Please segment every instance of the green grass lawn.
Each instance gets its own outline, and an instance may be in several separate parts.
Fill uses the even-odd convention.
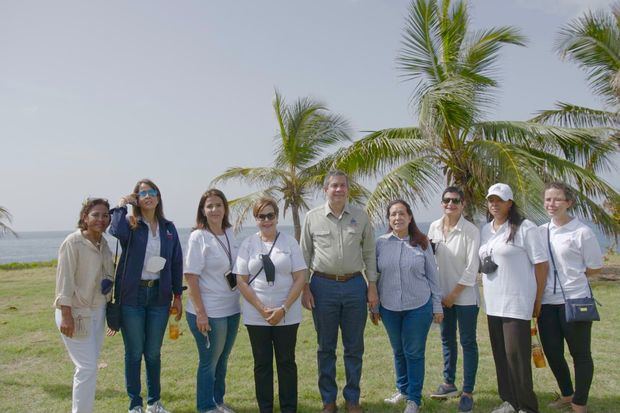
[[[53,299],[55,268],[35,268],[0,272],[0,396],[0,412],[70,412],[73,368],[54,323],[51,305]],[[595,375],[590,396],[590,413],[620,412],[620,366],[617,348],[620,341],[620,312],[616,306],[620,298],[620,283],[598,282],[593,285],[596,297],[604,304],[600,309],[602,321],[594,325],[593,355],[595,362]],[[195,412],[195,376],[197,354],[194,341],[183,319],[182,324],[184,333],[178,341],[166,340],[163,347],[162,374],[162,402],[175,413]],[[368,323],[365,342],[366,346],[362,384],[362,402],[368,412],[402,412],[403,408],[386,406],[381,400],[395,391],[391,350],[384,329]],[[119,335],[105,340],[100,362],[108,365],[99,371],[95,412],[126,412],[128,401],[124,388],[122,339]],[[240,413],[256,412],[253,383],[253,363],[246,330],[242,326],[229,365],[226,401]],[[316,339],[310,314],[305,312],[298,338],[297,357],[299,372],[299,413],[320,411],[321,402],[316,383]],[[497,396],[495,374],[484,315],[481,311],[478,335],[480,351],[480,364],[477,377],[475,412],[489,412],[500,402]],[[432,328],[427,344],[426,372],[424,394],[428,395],[442,380],[441,348],[438,328]],[[534,369],[534,381],[542,412],[552,412],[546,407],[556,390],[555,381],[549,369]],[[457,401],[437,402],[425,396],[423,412],[455,412]],[[338,355],[338,381],[341,388],[344,381],[341,348]],[[458,382],[462,378],[459,369]]]

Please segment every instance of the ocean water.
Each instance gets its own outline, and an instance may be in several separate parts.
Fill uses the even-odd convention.
[[[0,238],[0,264],[15,262],[27,262],[48,261],[57,258],[58,250],[65,237],[72,232],[72,230],[62,231],[26,232],[19,233],[19,238],[10,237]],[[187,228],[181,228],[178,230],[182,248],[186,247],[191,229]],[[252,225],[247,225],[236,235],[240,240],[256,232],[256,228]],[[610,240],[595,229],[601,248],[605,251],[610,244]],[[293,227],[289,225],[278,225],[280,231],[293,235],[294,231]],[[116,241],[112,236],[105,234],[113,253]],[[418,223],[421,232],[426,233],[430,224],[429,222]],[[385,232],[385,227],[381,227],[376,230],[376,235],[379,236]]]

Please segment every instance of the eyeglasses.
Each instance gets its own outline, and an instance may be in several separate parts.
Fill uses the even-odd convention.
[[[443,198],[441,202],[442,204],[447,205],[451,202],[452,203],[455,205],[457,205],[461,204],[462,200],[459,198]]]
[[[138,196],[141,198],[144,198],[148,196],[152,197],[156,197],[158,195],[158,191],[154,189],[151,189],[147,190],[142,190],[138,192]]]
[[[256,216],[257,220],[262,221],[271,221],[275,219],[276,218],[276,214],[272,212],[265,214],[259,214]]]

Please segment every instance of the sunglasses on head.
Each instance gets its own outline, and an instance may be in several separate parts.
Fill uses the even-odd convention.
[[[149,196],[152,197],[156,197],[158,193],[157,190],[153,189],[148,189],[150,190],[142,190],[138,192],[138,196],[142,198]]]
[[[275,219],[276,218],[276,214],[273,212],[269,212],[271,213],[263,214],[259,214],[255,217],[260,221],[271,221]]]
[[[460,198],[443,198],[441,202],[443,203],[441,204],[448,205],[449,203],[453,203],[454,205],[458,205],[462,202]]]

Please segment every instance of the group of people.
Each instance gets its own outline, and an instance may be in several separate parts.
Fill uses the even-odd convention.
[[[298,244],[294,237],[277,230],[279,210],[276,200],[261,197],[252,208],[258,232],[239,242],[231,229],[228,201],[222,191],[210,188],[201,197],[184,257],[175,225],[164,217],[161,193],[153,181],[143,179],[113,208],[102,198],[87,199],[80,212],[77,230],[66,238],[59,250],[55,304],[57,325],[74,367],[72,412],[92,412],[95,394],[97,361],[105,333],[105,309],[113,294],[121,309],[121,330],[125,351],[125,378],[130,413],[144,413],[140,376],[143,357],[146,367],[146,413],[168,413],[161,403],[161,347],[170,313],[181,319],[183,276],[187,283],[186,319],[196,343],[199,361],[196,376],[196,408],[199,413],[232,413],[232,408],[225,402],[227,366],[241,320],[247,328],[254,360],[255,392],[259,413],[274,412],[274,354],[278,378],[280,412],[297,412],[298,395],[295,347],[303,307],[311,311],[317,336],[318,387],[323,404],[321,413],[337,412],[336,351],[339,331],[342,337],[346,383],[342,391],[347,413],[361,413],[360,389],[366,320],[384,325],[393,351],[397,391],[384,402],[405,405],[405,413],[417,413],[421,405],[427,336],[432,323],[440,323],[444,365],[443,380],[431,398],[459,397],[458,412],[471,412],[478,364],[477,323],[481,299],[476,277],[482,271],[483,295],[501,403],[492,413],[539,412],[532,379],[530,322],[537,317],[542,344],[562,395],[554,403],[555,408],[571,407],[574,412],[585,412],[594,369],[590,350],[592,322],[566,322],[564,299],[592,296],[587,278],[602,268],[601,250],[592,231],[569,211],[575,200],[569,186],[552,182],[544,191],[544,206],[552,220],[538,228],[520,214],[510,186],[497,182],[487,193],[488,221],[481,230],[464,218],[465,196],[460,188],[447,187],[441,196],[442,217],[432,223],[427,235],[419,230],[408,202],[394,199],[386,208],[388,232],[375,240],[373,227],[365,211],[349,204],[349,182],[344,172],[330,171],[324,181],[325,204],[307,212]],[[114,273],[113,255],[103,235],[107,227],[123,248]],[[456,387],[457,327],[463,354],[463,391]],[[564,340],[574,360],[575,380],[574,387],[564,355]]]

